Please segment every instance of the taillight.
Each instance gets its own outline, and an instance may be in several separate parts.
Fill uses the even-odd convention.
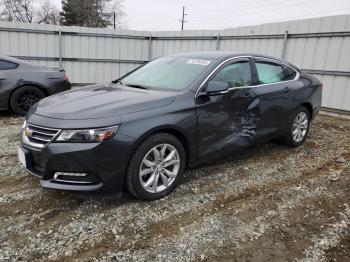
[[[323,88],[324,86],[322,82],[320,85],[321,92],[322,91],[323,93]]]
[[[64,80],[67,81],[69,81],[69,79],[67,75],[65,73],[64,78]]]

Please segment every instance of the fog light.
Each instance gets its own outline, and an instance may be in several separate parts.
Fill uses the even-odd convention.
[[[56,179],[60,176],[64,176],[77,177],[84,177],[88,175],[85,173],[72,173],[60,172],[56,172],[54,175],[54,179]]]

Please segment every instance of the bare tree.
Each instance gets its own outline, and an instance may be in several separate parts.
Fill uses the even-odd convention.
[[[0,21],[13,21],[29,23],[36,23],[55,24],[72,25],[92,27],[109,27],[115,24],[117,29],[126,28],[122,21],[123,17],[125,16],[123,4],[124,0],[62,0],[62,12],[52,1],[54,0],[0,0]]]
[[[60,22],[60,12],[57,6],[53,5],[51,1],[49,0],[41,0],[36,12],[36,22],[40,24],[42,23],[47,24],[51,24],[58,25]]]
[[[116,25],[116,29],[121,29],[126,27],[126,26],[123,22],[123,18],[125,17],[124,6],[124,0],[107,0],[103,2],[102,7],[102,13],[106,16],[112,26],[114,22],[114,15],[115,15],[116,22],[115,20]]]
[[[16,21],[30,23],[34,22],[34,18],[35,14],[34,15],[33,1],[31,0],[1,0],[2,9],[0,15],[2,20],[9,21]]]

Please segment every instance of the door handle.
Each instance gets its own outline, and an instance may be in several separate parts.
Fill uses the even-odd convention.
[[[287,93],[291,91],[291,90],[288,86],[284,88],[283,91],[283,92]]]
[[[248,98],[255,98],[257,95],[255,93],[251,92],[248,92],[244,93],[243,97]]]

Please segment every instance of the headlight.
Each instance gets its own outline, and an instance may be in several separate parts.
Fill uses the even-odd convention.
[[[117,131],[119,126],[113,126],[115,127],[111,127],[96,129],[74,130],[63,130],[56,139],[57,142],[64,142],[81,143],[102,142],[108,139],[113,137],[115,135]]]

